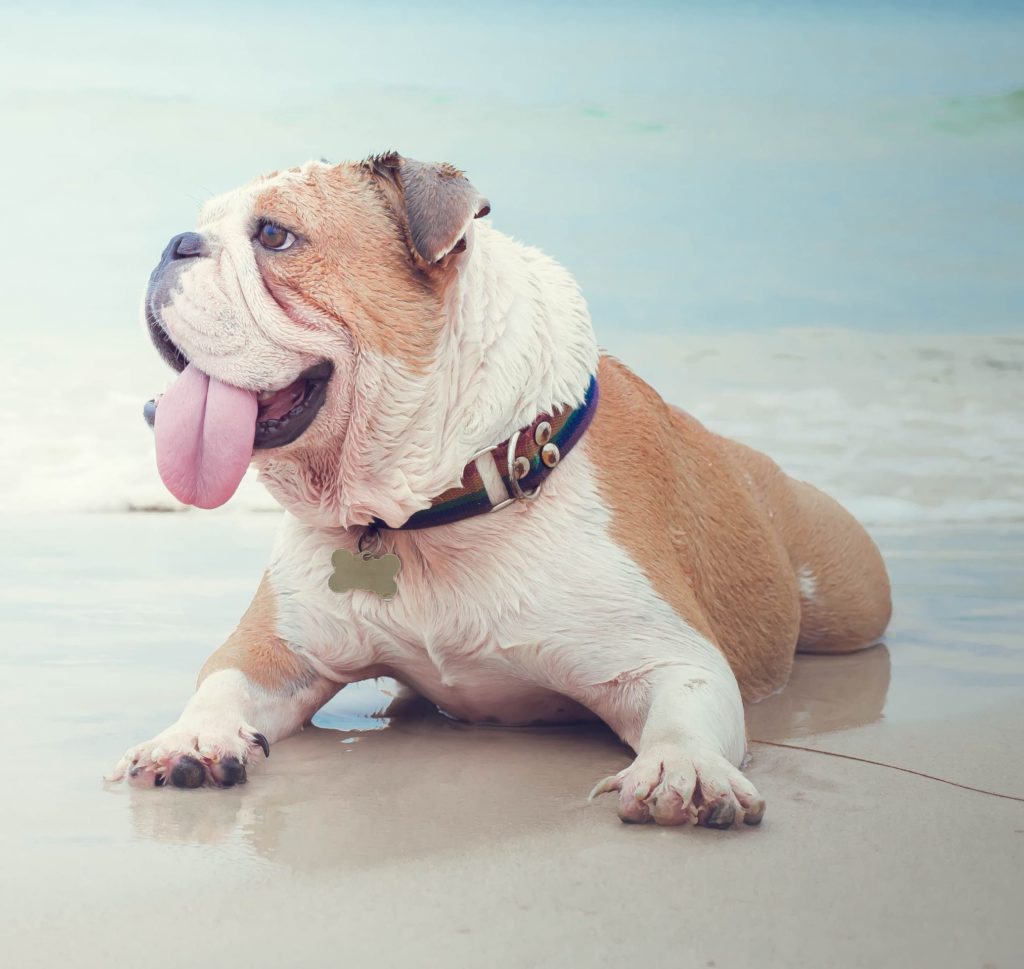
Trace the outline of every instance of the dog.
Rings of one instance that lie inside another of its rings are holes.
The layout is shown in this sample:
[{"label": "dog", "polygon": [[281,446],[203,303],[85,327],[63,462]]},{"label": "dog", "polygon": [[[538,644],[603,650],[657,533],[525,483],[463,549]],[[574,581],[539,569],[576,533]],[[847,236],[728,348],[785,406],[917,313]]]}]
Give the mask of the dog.
[{"label": "dog", "polygon": [[491,206],[452,165],[422,163],[391,152],[353,163],[316,162],[264,176],[205,205],[196,230],[173,237],[148,283],[143,314],[155,347],[181,376],[146,412],[155,429],[158,470],[170,491],[183,502],[209,508],[228,500],[250,463],[286,513],[269,564],[240,625],[202,667],[196,692],[175,724],[124,755],[111,776],[145,786],[230,786],[244,782],[250,755],[299,729],[344,684],[391,676],[457,719],[515,725],[602,719],[636,754],[632,763],[591,793],[616,792],[623,821],[727,827],[761,822],[766,802],[740,770],[747,748],[743,707],[784,687],[797,651],[845,653],[877,643],[891,617],[890,586],[882,556],[864,529],[836,502],[748,447],[710,432],[597,347],[585,301],[571,275],[547,256],[478,221]]}]

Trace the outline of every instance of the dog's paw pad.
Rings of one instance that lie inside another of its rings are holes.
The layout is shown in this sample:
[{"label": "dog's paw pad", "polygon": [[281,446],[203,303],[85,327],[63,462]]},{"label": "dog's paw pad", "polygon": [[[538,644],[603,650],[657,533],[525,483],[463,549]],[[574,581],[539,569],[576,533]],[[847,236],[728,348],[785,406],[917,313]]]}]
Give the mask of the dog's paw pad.
[{"label": "dog's paw pad", "polygon": [[245,765],[236,757],[228,756],[210,766],[210,774],[217,785],[225,788],[246,783],[247,777]]},{"label": "dog's paw pad", "polygon": [[196,788],[201,786],[205,779],[205,769],[203,763],[193,756],[186,755],[176,761],[170,771],[170,782],[174,787],[183,788]]}]

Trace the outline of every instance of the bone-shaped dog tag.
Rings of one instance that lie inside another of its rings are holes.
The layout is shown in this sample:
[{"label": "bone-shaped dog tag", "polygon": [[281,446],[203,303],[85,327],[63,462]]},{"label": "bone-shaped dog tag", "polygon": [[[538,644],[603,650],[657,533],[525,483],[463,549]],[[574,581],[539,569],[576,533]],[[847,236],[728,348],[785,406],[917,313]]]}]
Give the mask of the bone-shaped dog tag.
[{"label": "bone-shaped dog tag", "polygon": [[332,556],[332,563],[335,570],[327,582],[332,591],[339,593],[360,589],[374,592],[386,600],[392,600],[398,591],[395,578],[401,567],[401,561],[395,553],[388,553],[376,558],[368,551],[354,553],[344,549],[337,549]]}]

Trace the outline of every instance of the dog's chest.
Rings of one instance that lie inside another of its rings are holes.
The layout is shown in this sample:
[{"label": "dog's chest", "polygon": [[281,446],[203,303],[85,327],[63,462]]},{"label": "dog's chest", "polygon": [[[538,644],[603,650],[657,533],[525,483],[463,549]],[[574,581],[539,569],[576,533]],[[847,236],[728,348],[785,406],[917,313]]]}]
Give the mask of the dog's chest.
[{"label": "dog's chest", "polygon": [[598,498],[590,464],[576,448],[546,483],[543,500],[461,522],[454,537],[440,528],[412,536],[389,536],[385,550],[397,553],[402,562],[395,596],[390,602],[362,588],[338,593],[329,587],[333,555],[340,545],[353,552],[354,537],[343,532],[318,529],[287,518],[282,528],[269,574],[277,596],[277,633],[331,677],[351,680],[389,673],[409,683],[448,712],[467,719],[523,723],[543,719],[578,719],[586,714],[563,698],[619,676],[624,670],[643,664],[673,641],[684,645],[692,634],[608,534],[608,514]]},{"label": "dog's chest", "polygon": [[405,608],[391,609],[386,618],[354,608],[352,622],[357,639],[369,645],[374,667],[411,686],[451,716],[468,721],[522,724],[589,719],[589,713],[563,696],[522,676],[516,664],[521,651],[534,652],[539,641],[536,632],[524,627],[518,636],[485,614],[442,594],[434,602],[441,607],[430,611]]},{"label": "dog's chest", "polygon": [[524,653],[533,654],[544,641],[543,625],[496,595],[496,590],[478,587],[482,577],[478,573],[475,586],[466,575],[453,583],[413,577],[408,573],[397,598],[383,610],[375,603],[363,613],[355,607],[355,622],[365,640],[376,639],[375,657],[390,674],[410,685],[448,713],[461,719],[516,724],[586,719],[590,714],[567,699],[522,676],[517,662]]},{"label": "dog's chest", "polygon": [[[479,541],[474,551],[454,556],[432,556],[396,549],[403,561],[397,580],[397,594],[390,602],[362,588],[339,592],[330,588],[331,562],[340,538],[294,526],[280,539],[272,568],[272,580],[278,595],[278,633],[338,676],[360,678],[368,670],[390,674],[412,686],[444,710],[462,719],[511,723],[589,719],[589,713],[543,683],[544,659],[538,660],[550,642],[551,632],[571,618],[563,606],[558,608],[550,599],[558,588],[557,564],[535,557],[531,569],[523,569],[523,551],[512,542]],[[524,661],[530,664],[530,676],[524,675]]]}]

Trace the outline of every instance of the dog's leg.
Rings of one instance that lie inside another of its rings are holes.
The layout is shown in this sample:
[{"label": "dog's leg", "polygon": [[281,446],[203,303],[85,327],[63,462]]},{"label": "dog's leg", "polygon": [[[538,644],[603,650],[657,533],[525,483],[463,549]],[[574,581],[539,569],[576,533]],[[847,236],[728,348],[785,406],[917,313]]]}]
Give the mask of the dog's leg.
[{"label": "dog's leg", "polygon": [[603,719],[638,753],[632,765],[597,784],[590,797],[611,791],[619,791],[619,816],[626,822],[653,822],[666,825],[693,823],[724,829],[741,820],[748,825],[758,825],[764,812],[764,801],[738,768],[745,755],[744,715],[737,682],[723,655],[710,649],[698,664],[671,663],[621,675],[614,680],[586,690],[580,698]]},{"label": "dog's leg", "polygon": [[273,592],[266,577],[236,630],[203,666],[196,691],[177,722],[147,742],[128,749],[115,768],[110,779],[128,778],[131,783],[148,786],[198,787],[206,783],[226,788],[246,781],[246,763],[254,750],[269,755],[269,745],[299,728],[343,685],[318,673],[277,635]]}]

